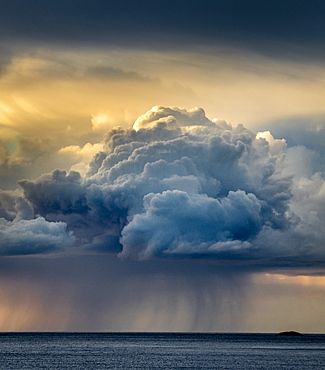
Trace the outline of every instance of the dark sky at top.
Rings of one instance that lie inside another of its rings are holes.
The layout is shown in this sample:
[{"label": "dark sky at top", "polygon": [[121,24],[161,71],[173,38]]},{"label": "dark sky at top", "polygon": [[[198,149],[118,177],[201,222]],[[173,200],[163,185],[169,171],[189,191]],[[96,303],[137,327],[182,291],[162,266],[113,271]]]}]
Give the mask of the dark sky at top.
[{"label": "dark sky at top", "polygon": [[301,0],[267,1],[255,0],[245,1],[235,0],[223,1],[193,0],[164,0],[160,1],[138,0],[126,0],[114,1],[98,0],[94,1],[84,0],[77,1],[73,0],[58,1],[46,0],[17,1],[1,0],[0,29],[2,43],[9,44],[15,42],[28,43],[52,43],[63,45],[109,46],[113,45],[128,46],[137,48],[172,49],[194,49],[200,46],[217,46],[246,49],[273,56],[279,56],[308,58],[321,58],[324,54],[325,29],[324,25],[325,5],[324,1],[316,0],[311,1]]}]

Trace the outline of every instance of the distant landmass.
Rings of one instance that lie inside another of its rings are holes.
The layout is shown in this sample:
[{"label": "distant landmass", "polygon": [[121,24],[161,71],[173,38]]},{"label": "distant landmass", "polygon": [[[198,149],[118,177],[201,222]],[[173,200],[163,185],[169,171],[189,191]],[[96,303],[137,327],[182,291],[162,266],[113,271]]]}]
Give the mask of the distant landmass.
[{"label": "distant landmass", "polygon": [[285,332],[281,332],[276,335],[285,336],[303,336],[303,334],[295,331],[283,331]]}]

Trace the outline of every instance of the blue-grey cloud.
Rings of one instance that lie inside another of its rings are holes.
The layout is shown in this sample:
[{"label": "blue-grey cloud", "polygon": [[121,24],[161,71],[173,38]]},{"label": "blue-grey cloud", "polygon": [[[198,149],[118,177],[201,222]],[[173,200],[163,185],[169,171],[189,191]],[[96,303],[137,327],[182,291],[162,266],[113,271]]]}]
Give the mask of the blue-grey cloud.
[{"label": "blue-grey cloud", "polygon": [[41,217],[35,215],[34,209],[27,199],[23,197],[16,192],[12,191],[0,191],[0,255],[20,255],[41,254],[61,251],[75,242],[75,238],[72,232],[67,232],[67,224],[63,222],[50,222]]},{"label": "blue-grey cloud", "polygon": [[[324,180],[322,174],[315,171],[305,178],[305,173],[298,171],[299,163],[290,151],[299,147],[287,149],[285,140],[276,139],[268,132],[256,134],[241,125],[233,128],[224,121],[208,119],[202,109],[187,110],[178,108],[167,108],[157,106],[138,118],[131,129],[116,128],[105,134],[105,150],[95,155],[88,174],[82,177],[76,172],[54,171],[33,181],[25,180],[19,182],[25,196],[35,213],[39,214],[49,222],[66,222],[68,231],[73,231],[82,249],[118,254],[122,258],[148,259],[157,258],[177,259],[188,258],[209,258],[225,260],[252,265],[272,265],[291,266],[314,263],[324,259],[323,243],[324,233],[321,226],[325,218],[322,206],[324,199]],[[308,158],[307,153],[303,152],[301,157]]]},{"label": "blue-grey cloud", "polygon": [[324,6],[323,1],[285,0],[280,2],[250,1],[210,1],[206,0],[185,2],[179,0],[155,2],[144,0],[135,2],[130,0],[114,1],[94,1],[85,0],[76,2],[72,0],[64,1],[34,1],[30,2],[5,0],[1,2],[0,33],[5,36],[3,43],[17,42],[55,43],[59,44],[118,45],[146,48],[189,48],[215,45],[255,50],[268,54],[301,57],[322,57],[325,34],[323,22]]},{"label": "blue-grey cloud", "polygon": [[44,214],[56,213],[59,212],[64,214],[79,213],[81,214],[87,211],[88,208],[86,203],[85,192],[80,185],[81,181],[81,177],[78,172],[72,171],[67,175],[65,171],[56,170],[53,173],[45,175],[35,182],[23,180],[18,183],[23,187],[26,197],[31,200],[31,203],[37,213]]},{"label": "blue-grey cloud", "polygon": [[0,223],[0,255],[19,255],[40,254],[60,251],[73,244],[75,240],[71,232],[69,234],[66,230],[66,224],[62,222],[47,222],[43,217],[39,217],[31,220],[22,220],[10,223]]},{"label": "blue-grey cloud", "polygon": [[156,194],[150,193],[144,197],[144,213],[135,215],[130,223],[123,229],[121,241],[124,249],[120,256],[128,257],[132,256],[137,258],[144,259],[159,255],[167,256],[192,255],[217,254],[221,251],[231,252],[250,248],[250,244],[247,240],[259,232],[262,226],[261,213],[261,205],[258,199],[252,194],[247,194],[243,191],[231,192],[220,200],[200,194],[190,194],[184,191],[174,190]]}]

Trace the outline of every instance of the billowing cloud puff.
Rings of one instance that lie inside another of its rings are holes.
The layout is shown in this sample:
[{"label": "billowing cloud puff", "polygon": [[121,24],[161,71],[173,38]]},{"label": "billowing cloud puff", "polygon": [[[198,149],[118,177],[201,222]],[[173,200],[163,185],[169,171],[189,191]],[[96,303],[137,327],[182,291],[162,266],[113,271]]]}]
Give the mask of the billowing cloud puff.
[{"label": "billowing cloud puff", "polygon": [[134,256],[145,259],[157,255],[208,254],[218,252],[217,243],[223,243],[236,240],[238,248],[246,248],[248,244],[245,240],[258,233],[262,225],[261,212],[261,205],[258,199],[252,194],[247,194],[240,190],[234,192],[230,191],[228,195],[220,200],[210,197],[204,194],[190,193],[177,190],[166,191],[161,194],[149,194],[144,197],[144,205],[145,213],[135,215],[132,220],[122,231],[121,243],[124,247],[121,256]]},{"label": "billowing cloud puff", "polygon": [[59,212],[64,214],[75,213],[82,213],[87,211],[85,192],[80,186],[81,178],[79,172],[72,171],[67,175],[65,171],[56,170],[51,174],[43,176],[35,182],[23,180],[18,183],[23,187],[26,196],[30,201],[37,213],[44,214],[56,213]]},{"label": "billowing cloud puff", "polygon": [[153,128],[161,123],[165,123],[168,128],[183,126],[208,126],[212,127],[214,126],[213,122],[208,119],[205,115],[204,109],[200,108],[194,108],[188,111],[187,110],[175,107],[173,108],[168,108],[160,106],[155,106],[150,110],[136,120],[133,127],[135,130],[139,130],[141,128]]},{"label": "billowing cloud puff", "polygon": [[0,191],[0,255],[22,255],[48,253],[61,250],[74,243],[75,239],[72,232],[67,232],[67,225],[63,222],[50,222],[41,217],[35,217],[34,209],[27,199],[16,192],[10,191]]},{"label": "billowing cloud puff", "polygon": [[61,250],[74,243],[74,238],[71,232],[66,232],[66,224],[62,222],[47,222],[43,217],[37,217],[39,218],[28,220],[19,220],[16,222],[10,222],[0,221],[0,255],[21,255],[47,253]]},{"label": "billowing cloud puff", "polygon": [[55,171],[34,181],[20,181],[25,197],[32,206],[34,211],[50,222],[64,221],[79,239],[79,244],[95,250],[117,253],[124,258],[146,259],[151,258],[215,258],[244,260],[253,263],[273,263],[279,256],[284,260],[294,258],[311,260],[321,257],[324,234],[318,226],[323,223],[325,216],[322,210],[324,181],[320,173],[316,174],[306,182],[295,177],[294,165],[286,153],[286,141],[274,139],[270,132],[254,133],[239,125],[235,128],[220,120],[209,120],[202,109],[187,110],[176,108],[155,107],[138,119],[132,129],[115,128],[106,134],[103,150],[97,153],[90,164],[88,173],[82,177],[76,172]]}]

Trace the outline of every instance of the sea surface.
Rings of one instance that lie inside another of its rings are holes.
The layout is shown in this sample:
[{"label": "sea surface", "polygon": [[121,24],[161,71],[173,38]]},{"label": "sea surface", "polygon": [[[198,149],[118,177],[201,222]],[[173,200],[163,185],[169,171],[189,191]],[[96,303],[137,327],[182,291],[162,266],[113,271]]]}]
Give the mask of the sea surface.
[{"label": "sea surface", "polygon": [[301,337],[284,337],[273,334],[212,334],[172,333],[0,333],[0,369],[143,369],[258,369],[273,370],[287,369],[294,370],[305,369],[316,370],[325,369],[325,335],[305,335]]}]

